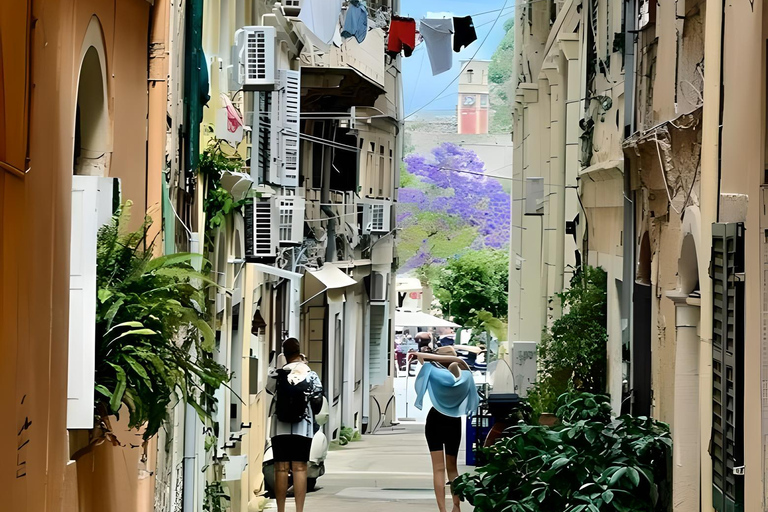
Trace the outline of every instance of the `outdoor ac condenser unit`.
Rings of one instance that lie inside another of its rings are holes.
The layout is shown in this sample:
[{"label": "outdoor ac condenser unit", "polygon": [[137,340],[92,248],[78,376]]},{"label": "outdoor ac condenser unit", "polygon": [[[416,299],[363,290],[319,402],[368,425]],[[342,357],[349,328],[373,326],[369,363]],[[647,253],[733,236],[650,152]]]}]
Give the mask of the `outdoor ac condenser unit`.
[{"label": "outdoor ac condenser unit", "polygon": [[368,235],[372,233],[386,233],[390,231],[391,217],[391,202],[382,200],[368,200],[358,204],[358,215],[362,217],[361,230],[363,235]]},{"label": "outdoor ac condenser unit", "polygon": [[254,198],[252,202],[244,206],[245,228],[245,250],[246,260],[253,261],[274,260],[277,256],[279,241],[278,216],[275,196]]},{"label": "outdoor ac condenser unit", "polygon": [[304,239],[305,199],[297,195],[282,195],[277,197],[277,206],[279,213],[279,245],[301,245]]},{"label": "outdoor ac condenser unit", "polygon": [[247,26],[235,32],[235,42],[237,58],[237,80],[244,90],[248,91],[271,90],[275,87],[276,55],[276,32],[274,27],[264,26]]}]

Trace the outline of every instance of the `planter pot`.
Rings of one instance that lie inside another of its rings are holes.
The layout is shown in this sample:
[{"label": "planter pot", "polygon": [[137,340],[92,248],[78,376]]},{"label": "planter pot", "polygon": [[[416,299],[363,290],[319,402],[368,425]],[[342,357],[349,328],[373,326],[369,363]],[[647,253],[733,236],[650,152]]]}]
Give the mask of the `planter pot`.
[{"label": "planter pot", "polygon": [[544,426],[552,427],[558,422],[558,418],[552,413],[541,413],[538,420],[539,425]]}]

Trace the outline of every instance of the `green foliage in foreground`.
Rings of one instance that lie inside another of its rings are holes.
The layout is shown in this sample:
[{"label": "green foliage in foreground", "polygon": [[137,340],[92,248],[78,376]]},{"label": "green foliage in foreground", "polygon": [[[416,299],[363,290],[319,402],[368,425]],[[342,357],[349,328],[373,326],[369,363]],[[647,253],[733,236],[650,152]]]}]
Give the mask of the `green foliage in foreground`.
[{"label": "green foliage in foreground", "polygon": [[205,422],[215,407],[214,391],[228,379],[227,370],[213,359],[214,333],[206,319],[206,288],[214,284],[204,275],[194,270],[190,262],[202,256],[191,254],[177,254],[153,258],[153,241],[146,239],[151,220],[147,219],[137,232],[125,232],[131,205],[129,201],[98,234],[97,287],[98,291],[96,337],[96,414],[99,424],[108,430],[108,416],[117,414],[124,403],[130,414],[129,426],[133,428],[145,426],[144,440],[154,437],[167,417],[167,408],[178,392],[186,402],[193,406]]},{"label": "green foliage in foreground", "polygon": [[671,453],[672,442],[667,424],[643,417],[622,416],[613,420],[608,397],[583,393],[571,393],[560,396],[557,414],[562,422],[554,428],[522,424],[509,428],[506,437],[484,451],[489,463],[478,469],[476,474],[461,474],[452,484],[454,492],[474,506],[476,512],[615,512],[668,511],[670,504]]}]

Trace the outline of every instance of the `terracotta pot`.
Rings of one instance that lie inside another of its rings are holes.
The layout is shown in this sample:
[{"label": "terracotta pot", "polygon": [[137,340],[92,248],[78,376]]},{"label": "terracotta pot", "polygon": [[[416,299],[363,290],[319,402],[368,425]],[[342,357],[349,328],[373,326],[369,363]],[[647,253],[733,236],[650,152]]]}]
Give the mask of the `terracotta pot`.
[{"label": "terracotta pot", "polygon": [[558,418],[552,413],[541,413],[538,420],[539,425],[552,427],[558,422]]}]

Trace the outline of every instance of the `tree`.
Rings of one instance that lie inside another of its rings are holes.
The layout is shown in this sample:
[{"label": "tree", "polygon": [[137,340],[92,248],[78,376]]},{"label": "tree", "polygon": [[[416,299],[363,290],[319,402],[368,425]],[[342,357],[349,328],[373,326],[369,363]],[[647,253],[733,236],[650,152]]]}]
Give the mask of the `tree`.
[{"label": "tree", "polygon": [[485,166],[475,152],[446,142],[432,150],[431,159],[421,155],[411,155],[405,158],[405,166],[401,175],[397,221],[402,230],[399,237],[398,250],[402,261],[401,270],[408,271],[427,265],[443,264],[447,259],[471,249],[479,250],[485,247],[498,248],[506,247],[509,241],[510,217],[510,197],[497,180],[484,176]]},{"label": "tree", "polygon": [[504,23],[505,35],[493,54],[489,68],[490,98],[492,113],[490,129],[490,133],[509,133],[512,128],[512,103],[509,99],[508,91],[514,86],[514,53],[515,43],[514,16]]},{"label": "tree", "polygon": [[468,252],[460,256],[449,259],[445,266],[436,273],[435,294],[442,304],[444,312],[453,317],[458,324],[466,324],[476,321],[478,312],[486,312],[496,318],[506,318],[508,309],[509,256],[507,250],[486,249]]}]

